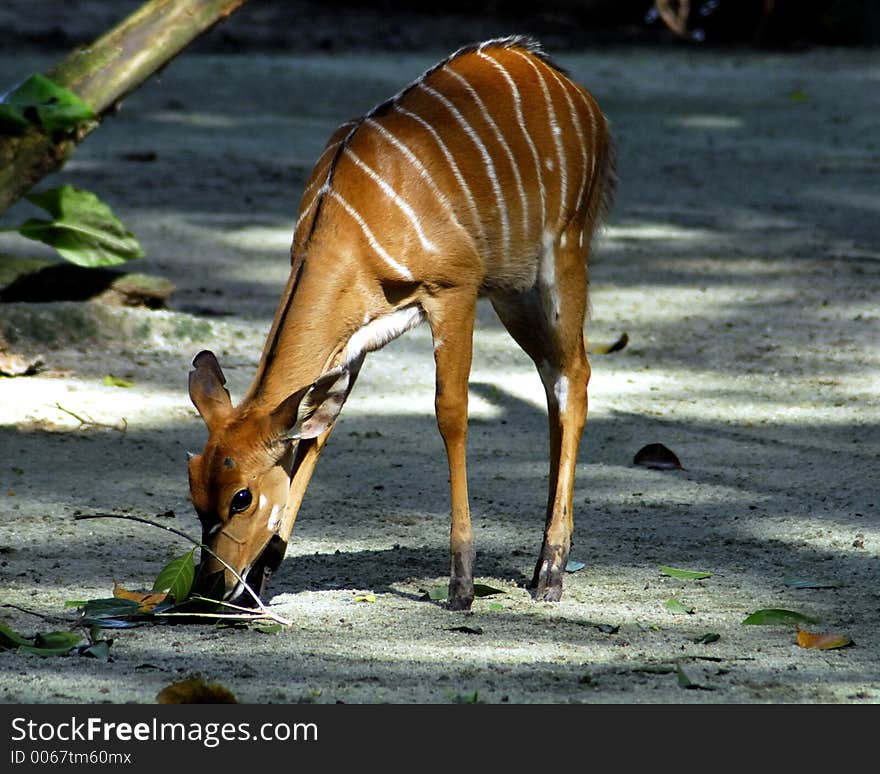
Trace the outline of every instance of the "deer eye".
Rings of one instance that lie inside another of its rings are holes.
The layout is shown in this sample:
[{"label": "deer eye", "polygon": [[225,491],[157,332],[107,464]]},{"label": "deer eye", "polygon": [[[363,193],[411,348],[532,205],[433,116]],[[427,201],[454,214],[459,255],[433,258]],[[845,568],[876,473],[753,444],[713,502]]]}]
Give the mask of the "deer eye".
[{"label": "deer eye", "polygon": [[245,488],[237,491],[232,497],[230,505],[230,513],[233,514],[239,513],[245,511],[251,504],[253,499],[250,490]]}]

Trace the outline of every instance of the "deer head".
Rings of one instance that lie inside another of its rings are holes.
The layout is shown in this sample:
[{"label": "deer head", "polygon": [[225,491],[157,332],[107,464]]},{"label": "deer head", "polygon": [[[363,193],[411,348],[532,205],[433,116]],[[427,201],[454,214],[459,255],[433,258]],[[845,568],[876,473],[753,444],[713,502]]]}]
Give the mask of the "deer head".
[{"label": "deer head", "polygon": [[265,407],[255,398],[234,408],[221,367],[212,352],[202,351],[194,359],[189,378],[189,393],[210,434],[202,454],[190,456],[188,468],[191,498],[202,526],[203,549],[199,575],[201,588],[207,588],[207,578],[223,573],[223,598],[236,604],[253,605],[255,601],[229,567],[233,568],[260,596],[268,578],[282,560],[295,515],[288,506],[289,488],[299,457],[296,453],[298,444],[318,438],[332,426],[353,384],[352,370],[345,365],[330,370],[314,382],[294,392],[275,406]]}]

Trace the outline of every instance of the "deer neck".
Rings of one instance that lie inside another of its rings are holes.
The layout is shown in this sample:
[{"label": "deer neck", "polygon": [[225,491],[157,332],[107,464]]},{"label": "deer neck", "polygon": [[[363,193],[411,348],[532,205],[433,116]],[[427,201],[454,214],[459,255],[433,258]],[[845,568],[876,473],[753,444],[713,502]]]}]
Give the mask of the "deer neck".
[{"label": "deer neck", "polygon": [[393,297],[363,271],[363,262],[338,253],[331,257],[322,254],[310,255],[307,259],[296,261],[278,307],[254,380],[240,407],[241,412],[270,412],[295,391],[310,384],[328,370],[343,363],[353,364],[356,371],[367,352],[374,351],[420,322],[423,316],[414,296],[404,292]]}]

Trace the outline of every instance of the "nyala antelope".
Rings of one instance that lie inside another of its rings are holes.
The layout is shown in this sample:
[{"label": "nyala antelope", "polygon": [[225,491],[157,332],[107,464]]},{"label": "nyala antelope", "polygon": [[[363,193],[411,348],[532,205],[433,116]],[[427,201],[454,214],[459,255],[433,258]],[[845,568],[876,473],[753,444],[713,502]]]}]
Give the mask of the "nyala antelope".
[{"label": "nyala antelope", "polygon": [[449,609],[466,610],[473,604],[475,554],[466,476],[468,386],[477,299],[487,296],[505,327],[536,365],[546,393],[549,419],[550,481],[543,541],[532,582],[536,600],[560,600],[573,527],[573,487],[578,449],[587,413],[587,387],[590,374],[583,337],[588,285],[588,257],[593,234],[610,201],[613,179],[612,146],[606,120],[592,95],[553,64],[530,38],[512,37],[461,48],[369,113],[341,125],[331,136],[304,189],[291,247],[291,272],[269,332],[253,382],[238,406],[232,404],[219,363],[209,350],[198,353],[189,376],[189,395],[210,432],[205,449],[189,461],[190,494],[203,528],[203,571],[224,575],[224,599],[247,604],[243,584],[216,557],[225,561],[261,595],[269,575],[280,563],[316,463],[367,355],[426,320],[432,333],[436,371],[435,416],[448,458],[451,498]]}]

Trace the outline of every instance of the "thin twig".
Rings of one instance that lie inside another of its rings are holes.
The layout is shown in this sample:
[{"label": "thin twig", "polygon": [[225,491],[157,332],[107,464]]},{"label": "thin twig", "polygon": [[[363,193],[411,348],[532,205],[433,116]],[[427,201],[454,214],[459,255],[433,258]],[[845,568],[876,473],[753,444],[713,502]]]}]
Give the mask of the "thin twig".
[{"label": "thin twig", "polygon": [[122,426],[115,424],[97,422],[89,417],[84,417],[65,407],[59,403],[55,403],[55,408],[67,414],[75,419],[80,423],[80,427],[85,427],[90,426],[108,428],[123,433],[127,432],[127,420],[123,417],[121,420]]},{"label": "thin twig", "polygon": [[45,614],[25,608],[13,603],[3,603],[2,607],[14,609],[27,614],[38,617],[48,622],[70,624],[70,620],[59,616]]},{"label": "thin twig", "polygon": [[271,620],[283,625],[291,625],[291,622],[280,616],[270,613],[265,615],[254,613],[209,613],[205,612],[201,613],[174,612],[168,611],[169,612],[152,613],[156,617],[209,618],[213,620],[221,619],[226,620],[237,621],[254,622],[263,620],[267,621]]},{"label": "thin twig", "polygon": [[[99,518],[116,518],[134,521],[161,528],[187,540],[208,553],[226,567],[244,587],[256,602],[263,614],[286,625],[290,625],[290,623],[268,609],[260,598],[238,571],[201,542],[193,538],[189,535],[173,527],[155,522],[146,518],[125,514],[98,513],[94,514],[78,514],[74,516],[75,520],[81,520]],[[227,605],[231,604],[221,600],[208,600]]]},{"label": "thin twig", "polygon": [[184,601],[205,601],[243,612],[235,613],[205,612],[195,612],[175,611],[173,606],[166,611],[150,613],[157,617],[203,617],[217,619],[242,620],[246,621],[271,620],[286,626],[291,626],[292,622],[262,606],[260,612],[254,612],[253,609],[231,603],[224,600],[217,600],[198,595],[194,595]]}]

